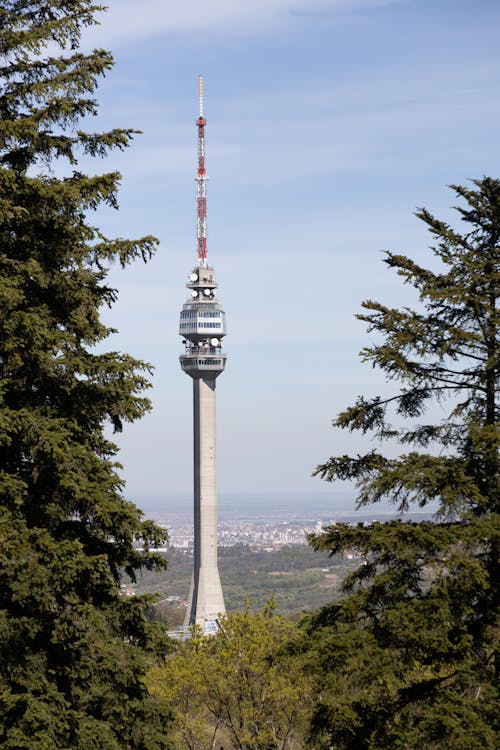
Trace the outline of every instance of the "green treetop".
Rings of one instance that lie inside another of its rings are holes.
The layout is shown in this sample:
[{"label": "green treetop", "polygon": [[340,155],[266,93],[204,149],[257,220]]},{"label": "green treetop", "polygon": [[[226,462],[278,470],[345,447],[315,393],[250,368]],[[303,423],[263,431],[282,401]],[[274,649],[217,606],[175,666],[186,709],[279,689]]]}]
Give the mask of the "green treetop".
[{"label": "green treetop", "polygon": [[[359,316],[378,337],[375,344],[362,350],[361,357],[400,385],[391,397],[360,398],[333,422],[336,427],[373,435],[380,443],[399,444],[401,453],[394,459],[375,449],[363,455],[332,457],[315,471],[328,481],[354,480],[358,489],[358,507],[384,499],[393,502],[402,514],[416,504],[424,509],[431,501],[437,509],[435,522],[412,523],[404,520],[355,528],[340,524],[311,539],[315,548],[340,552],[350,547],[364,556],[364,565],[347,581],[346,590],[351,592],[341,604],[324,609],[309,624],[316,645],[313,649],[316,666],[322,676],[314,726],[319,743],[332,748],[448,748],[468,750],[497,747],[495,702],[498,676],[499,532],[499,457],[500,435],[498,391],[499,364],[500,212],[500,180],[485,178],[472,182],[472,187],[452,186],[464,204],[456,208],[466,228],[463,234],[423,209],[417,213],[433,237],[437,270],[430,270],[401,255],[387,253],[385,262],[418,292],[419,306],[395,309],[373,301],[364,302],[365,312]],[[439,402],[443,419],[425,420],[428,405]]]},{"label": "green treetop", "polygon": [[303,732],[310,709],[310,677],[301,670],[301,659],[298,653],[300,636],[297,626],[274,612],[274,601],[269,601],[261,612],[252,613],[247,607],[245,611],[232,613],[222,618],[217,634],[211,637],[203,636],[195,630],[192,639],[180,645],[175,654],[168,657],[163,665],[152,669],[148,676],[148,683],[152,691],[173,710],[172,736],[175,750],[285,750],[300,750],[303,746]]},{"label": "green treetop", "polygon": [[[92,134],[79,129],[82,118],[98,112],[94,94],[98,80],[112,65],[112,56],[101,49],[83,55],[78,49],[81,30],[96,23],[94,14],[102,8],[87,0],[0,0],[0,744],[6,748],[164,748],[163,720],[142,683],[146,651],[154,651],[156,639],[144,616],[146,602],[119,597],[120,575],[163,564],[151,549],[164,539],[163,531],[142,519],[140,511],[123,497],[116,446],[105,434],[106,423],[119,432],[124,422],[140,418],[150,406],[143,393],[147,386],[148,365],[120,352],[96,353],[96,346],[112,332],[100,320],[100,308],[114,303],[117,292],[106,283],[108,266],[116,260],[123,266],[137,258],[148,259],[157,241],[149,236],[137,240],[107,239],[87,218],[102,202],[116,208],[119,173],[88,176],[77,169],[80,154],[104,157],[111,148],[125,148],[134,133],[127,129]],[[66,163],[66,177],[56,177],[54,166]]]}]

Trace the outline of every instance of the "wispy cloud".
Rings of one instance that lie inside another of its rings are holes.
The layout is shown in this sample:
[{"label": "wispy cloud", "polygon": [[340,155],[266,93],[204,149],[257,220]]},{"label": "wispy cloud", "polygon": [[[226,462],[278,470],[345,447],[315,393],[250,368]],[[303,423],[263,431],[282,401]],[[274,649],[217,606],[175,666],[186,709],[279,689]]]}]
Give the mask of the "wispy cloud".
[{"label": "wispy cloud", "polygon": [[[303,88],[297,90],[287,109],[287,126],[282,127],[287,95],[282,92],[217,100],[212,106],[218,113],[218,121],[213,127],[210,120],[209,167],[211,176],[235,185],[276,184],[305,177],[371,168],[382,168],[393,173],[411,166],[419,169],[449,152],[478,152],[483,148],[480,141],[467,142],[468,133],[478,129],[477,112],[482,112],[481,131],[486,139],[490,124],[497,121],[500,111],[498,101],[493,95],[493,77],[488,70],[478,65],[472,72],[483,80],[483,86],[463,92],[463,82],[457,80],[453,71],[440,71],[442,88],[438,91],[428,93],[424,81],[406,79],[407,92],[396,91],[399,81],[393,79],[391,88],[374,83],[371,90],[358,87],[356,98],[340,81],[333,84],[334,95],[326,100],[322,91]],[[166,183],[193,172],[195,161],[195,135],[178,114],[165,112],[157,104],[142,100],[140,96],[129,105],[135,111],[140,111],[145,135],[137,139],[131,152],[113,154],[107,162],[107,169],[118,168],[128,177],[153,179],[161,176]],[[245,120],[245,136],[243,140],[239,127],[243,112]],[[117,112],[116,122],[126,117]]]},{"label": "wispy cloud", "polygon": [[264,26],[271,26],[291,20],[295,17],[320,13],[334,16],[365,9],[372,9],[406,1],[404,0],[248,0],[244,3],[237,0],[213,0],[209,3],[204,0],[172,0],[166,3],[162,0],[143,0],[139,3],[135,0],[108,0],[108,13],[101,18],[101,29],[92,31],[93,39],[105,44],[134,39],[139,40],[169,32],[220,31],[230,28],[233,33],[248,33]]}]

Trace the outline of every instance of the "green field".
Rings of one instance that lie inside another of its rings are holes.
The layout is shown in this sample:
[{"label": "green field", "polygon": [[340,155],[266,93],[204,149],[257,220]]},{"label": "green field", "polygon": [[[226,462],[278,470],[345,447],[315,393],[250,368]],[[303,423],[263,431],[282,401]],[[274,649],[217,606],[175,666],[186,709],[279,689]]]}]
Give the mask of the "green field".
[{"label": "green field", "polygon": [[[359,565],[360,560],[348,560],[339,555],[330,558],[327,553],[318,553],[307,547],[285,547],[275,552],[261,551],[255,552],[243,545],[230,546],[219,549],[219,567],[226,605],[228,612],[243,609],[247,600],[254,608],[261,608],[270,597],[274,597],[279,611],[284,614],[291,615],[318,608],[324,604],[338,598],[342,581],[348,573]],[[193,559],[183,552],[172,549],[164,555],[168,561],[168,568],[160,573],[145,572],[133,586],[137,593],[154,593],[164,600],[168,595],[187,599]],[[182,620],[185,609],[163,604],[157,612],[175,625]]]}]

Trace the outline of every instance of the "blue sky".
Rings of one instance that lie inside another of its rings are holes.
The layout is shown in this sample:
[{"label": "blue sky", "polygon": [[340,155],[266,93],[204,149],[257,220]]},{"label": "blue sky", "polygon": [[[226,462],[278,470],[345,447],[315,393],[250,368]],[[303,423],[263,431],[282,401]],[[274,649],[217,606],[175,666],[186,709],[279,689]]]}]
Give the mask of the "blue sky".
[{"label": "blue sky", "polygon": [[218,483],[221,494],[258,493],[331,494],[334,509],[336,490],[309,476],[315,465],[334,453],[371,448],[369,440],[332,430],[330,420],[359,394],[388,392],[381,374],[360,363],[357,354],[371,339],[355,316],[363,299],[372,298],[393,304],[413,304],[413,295],[380,262],[384,248],[403,252],[426,263],[429,239],[413,211],[423,204],[442,218],[451,219],[454,196],[446,186],[484,175],[499,176],[500,5],[492,0],[372,0],[183,0],[108,0],[109,11],[101,17],[101,27],[86,34],[85,44],[112,49],[117,64],[99,89],[100,115],[91,128],[136,127],[143,131],[130,150],[85,167],[91,170],[119,169],[123,175],[119,212],[99,210],[97,222],[110,235],[132,237],[152,232],[161,242],[153,262],[110,274],[121,295],[106,320],[120,331],[108,344],[154,363],[153,412],[119,437],[128,495],[140,503],[147,498],[191,493],[191,382],[179,369],[178,313],[187,295],[184,282],[195,261],[195,200],[197,75],[204,74],[208,184],[208,254],[216,270],[228,322],[228,368],[218,381]]}]

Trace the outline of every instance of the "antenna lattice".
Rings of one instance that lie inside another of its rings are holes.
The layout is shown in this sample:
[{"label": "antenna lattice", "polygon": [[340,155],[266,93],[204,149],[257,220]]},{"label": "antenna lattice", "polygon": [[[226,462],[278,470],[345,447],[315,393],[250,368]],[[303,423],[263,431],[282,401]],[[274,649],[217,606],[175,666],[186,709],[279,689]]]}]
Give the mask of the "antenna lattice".
[{"label": "antenna lattice", "polygon": [[197,247],[198,265],[206,267],[207,263],[207,223],[206,200],[206,191],[207,177],[205,165],[205,138],[204,131],[206,123],[204,116],[203,85],[203,78],[200,74],[199,79],[199,114],[196,124],[198,128],[198,169],[196,178],[197,184]]}]

